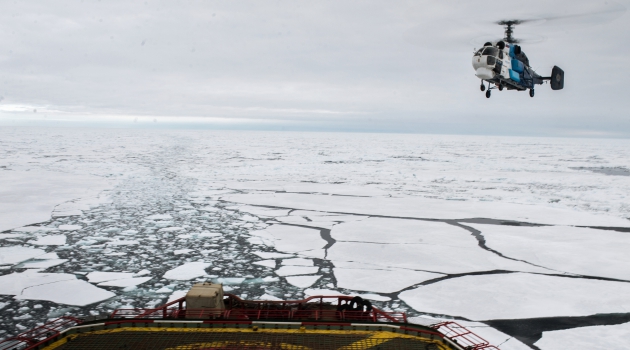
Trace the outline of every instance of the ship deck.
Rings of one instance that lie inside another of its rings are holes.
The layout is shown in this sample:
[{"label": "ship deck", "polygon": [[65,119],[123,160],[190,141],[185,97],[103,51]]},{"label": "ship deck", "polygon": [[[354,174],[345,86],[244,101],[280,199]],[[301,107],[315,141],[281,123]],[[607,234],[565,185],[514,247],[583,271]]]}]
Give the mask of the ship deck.
[{"label": "ship deck", "polygon": [[171,322],[157,322],[134,320],[134,322],[115,322],[86,325],[79,327],[40,349],[51,350],[94,349],[122,349],[203,350],[270,349],[296,350],[323,349],[327,350],[400,349],[442,350],[453,349],[439,334],[429,329],[417,328],[402,329],[398,326],[361,324],[305,324],[296,322],[225,323],[217,322],[205,323],[197,321]]}]

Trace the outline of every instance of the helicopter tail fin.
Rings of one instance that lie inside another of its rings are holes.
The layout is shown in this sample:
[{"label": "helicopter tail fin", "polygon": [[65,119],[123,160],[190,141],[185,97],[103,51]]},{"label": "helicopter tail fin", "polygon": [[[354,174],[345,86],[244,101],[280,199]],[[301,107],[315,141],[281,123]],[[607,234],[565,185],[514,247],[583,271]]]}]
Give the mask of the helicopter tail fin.
[{"label": "helicopter tail fin", "polygon": [[551,89],[554,90],[559,90],[563,89],[564,85],[564,71],[560,68],[556,66],[554,66],[552,70],[552,73],[550,79]]}]

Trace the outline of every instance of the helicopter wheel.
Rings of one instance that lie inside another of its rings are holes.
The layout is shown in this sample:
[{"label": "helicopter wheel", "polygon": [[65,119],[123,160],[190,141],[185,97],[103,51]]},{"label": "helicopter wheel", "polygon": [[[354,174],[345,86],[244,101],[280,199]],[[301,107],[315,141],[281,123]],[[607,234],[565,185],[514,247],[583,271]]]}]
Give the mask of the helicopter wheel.
[{"label": "helicopter wheel", "polygon": [[485,85],[483,83],[480,85],[480,89],[482,92],[485,91]]},{"label": "helicopter wheel", "polygon": [[503,85],[498,85],[498,90],[501,91],[503,90]]},{"label": "helicopter wheel", "polygon": [[533,99],[534,95],[534,89],[530,89],[529,92],[530,97],[532,97]]},{"label": "helicopter wheel", "polygon": [[486,98],[490,98],[491,96],[491,91],[489,90],[487,91],[486,92]]}]

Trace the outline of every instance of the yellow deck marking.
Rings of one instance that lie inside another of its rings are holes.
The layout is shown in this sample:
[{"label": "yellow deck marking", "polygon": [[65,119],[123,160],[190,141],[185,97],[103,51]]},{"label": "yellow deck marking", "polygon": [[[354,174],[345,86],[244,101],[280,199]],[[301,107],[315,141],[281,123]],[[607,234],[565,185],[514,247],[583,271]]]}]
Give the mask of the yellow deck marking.
[{"label": "yellow deck marking", "polygon": [[[339,349],[366,349],[371,346],[377,345],[393,338],[397,338],[414,339],[437,344],[440,350],[448,350],[439,340],[429,340],[428,338],[384,331],[344,330],[312,329],[269,329],[259,328],[256,331],[251,328],[187,328],[165,327],[122,327],[120,328],[101,330],[69,335],[42,349],[43,350],[53,350],[64,344],[70,339],[74,339],[78,337],[101,334],[108,334],[124,332],[150,332],[209,333],[262,333],[307,334],[326,334],[349,335],[349,334],[370,336],[370,338],[359,341]],[[306,350],[306,347],[295,348],[286,348],[286,350]],[[368,346],[368,339],[371,339],[370,346]],[[376,344],[373,342],[380,342]]]},{"label": "yellow deck marking", "polygon": [[[266,342],[246,341],[217,341],[219,342],[214,342],[196,343],[178,346],[173,348],[168,348],[164,350],[188,350],[210,348],[218,348],[230,346],[248,347],[265,348],[269,348],[276,347],[279,345]],[[313,350],[310,348],[305,346],[293,345],[294,344],[280,343],[280,348],[284,350]]]},{"label": "yellow deck marking", "polygon": [[368,349],[386,342],[395,338],[400,338],[421,341],[425,343],[433,343],[437,345],[440,350],[448,350],[448,348],[441,345],[440,342],[430,340],[414,336],[404,334],[400,334],[388,332],[376,332],[375,334],[368,338],[360,340],[348,345],[338,348],[338,350],[363,350]]}]

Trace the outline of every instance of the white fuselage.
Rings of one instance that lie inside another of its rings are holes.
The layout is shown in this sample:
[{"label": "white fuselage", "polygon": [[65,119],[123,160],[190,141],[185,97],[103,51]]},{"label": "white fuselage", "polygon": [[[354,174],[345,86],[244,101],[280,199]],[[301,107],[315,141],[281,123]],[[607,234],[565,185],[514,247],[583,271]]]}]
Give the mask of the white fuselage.
[{"label": "white fuselage", "polygon": [[[476,52],[472,59],[472,65],[476,72],[475,75],[482,80],[489,80],[494,78],[497,74],[501,75],[504,79],[509,79],[509,70],[511,66],[511,59],[509,54],[510,48],[507,44],[504,49],[500,50],[493,46],[486,46]],[[502,61],[500,73],[494,71],[497,62]]]}]

